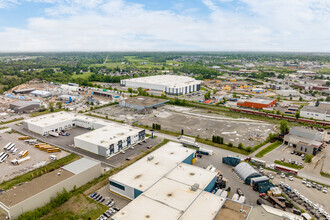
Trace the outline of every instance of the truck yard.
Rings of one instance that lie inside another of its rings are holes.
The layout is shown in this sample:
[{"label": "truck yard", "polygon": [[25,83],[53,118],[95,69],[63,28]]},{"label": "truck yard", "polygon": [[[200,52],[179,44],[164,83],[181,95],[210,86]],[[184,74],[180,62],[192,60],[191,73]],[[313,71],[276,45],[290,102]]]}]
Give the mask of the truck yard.
[{"label": "truck yard", "polygon": [[[14,132],[10,134],[6,133],[1,134],[0,142],[2,147],[0,152],[4,152],[4,147],[10,142],[15,143],[18,150],[16,154],[8,153],[9,157],[2,163],[0,165],[1,173],[2,173],[1,177],[0,182],[11,179],[14,177],[30,171],[37,168],[45,165],[51,162],[50,155],[55,155],[59,159],[64,157],[68,155],[68,153],[64,151],[58,152],[49,153],[40,150],[36,148],[32,145],[25,143],[24,140],[19,140],[17,139],[23,135]],[[15,165],[12,164],[11,161],[19,157],[19,152],[26,150],[28,151],[27,157],[30,157],[30,159],[23,162],[21,164]]]}]

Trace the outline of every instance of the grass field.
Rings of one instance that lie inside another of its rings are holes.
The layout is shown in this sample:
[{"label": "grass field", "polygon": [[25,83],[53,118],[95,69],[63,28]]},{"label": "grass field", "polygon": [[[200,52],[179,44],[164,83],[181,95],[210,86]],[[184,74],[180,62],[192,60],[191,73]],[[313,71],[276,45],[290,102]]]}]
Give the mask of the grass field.
[{"label": "grass field", "polygon": [[293,164],[285,162],[279,161],[280,160],[275,160],[274,163],[285,166],[296,169],[301,169],[304,167],[300,166]]},{"label": "grass field", "polygon": [[266,154],[273,150],[282,144],[282,142],[278,141],[277,141],[273,143],[259,152],[259,153],[256,154],[256,158],[257,157],[261,158],[262,157]]}]

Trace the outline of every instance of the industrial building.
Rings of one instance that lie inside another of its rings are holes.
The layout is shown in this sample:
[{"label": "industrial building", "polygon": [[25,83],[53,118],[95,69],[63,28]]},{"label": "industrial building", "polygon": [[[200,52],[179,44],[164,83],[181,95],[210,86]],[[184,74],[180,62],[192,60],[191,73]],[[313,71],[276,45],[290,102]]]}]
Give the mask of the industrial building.
[{"label": "industrial building", "polygon": [[[110,184],[110,190],[127,198],[134,199],[130,203],[112,217],[113,220],[129,219],[146,219],[144,218],[157,219],[219,219],[222,214],[218,214],[226,202],[226,198],[210,193],[215,185],[217,173],[212,171],[191,165],[195,151],[180,144],[172,142],[168,143],[125,169],[109,178]],[[239,207],[235,212],[239,213],[241,208],[245,209],[246,205],[232,201]],[[249,214],[251,208],[249,205],[246,214]]]},{"label": "industrial building", "polygon": [[30,94],[34,96],[39,97],[45,98],[53,96],[52,95],[52,93],[48,91],[39,90],[35,90],[30,93]]},{"label": "industrial building", "polygon": [[76,126],[85,128],[93,131],[74,137],[74,144],[75,146],[102,156],[112,156],[144,139],[145,137],[145,130],[133,127],[128,125],[111,122],[82,115],[66,112],[59,112],[25,120],[23,123],[24,128],[46,137],[51,132],[58,132],[72,128]]},{"label": "industrial building", "polygon": [[273,107],[276,103],[276,99],[269,100],[267,99],[262,99],[252,98],[248,100],[239,100],[239,103],[238,101],[237,106],[239,106],[249,108],[260,109]]},{"label": "industrial building", "polygon": [[104,97],[112,99],[113,94],[109,92],[105,91],[94,91],[90,94],[92,95]]},{"label": "industrial building", "polygon": [[4,212],[11,219],[16,219],[17,217],[25,212],[41,207],[48,202],[64,189],[68,191],[72,190],[75,187],[80,187],[93,179],[99,177],[101,174],[101,163],[93,160],[85,158],[82,158],[60,168],[45,174],[28,182],[26,182],[0,194],[0,210]]},{"label": "industrial building", "polygon": [[33,88],[29,88],[27,89],[17,90],[13,90],[13,92],[15,95],[20,94],[25,94],[30,93],[36,89]]},{"label": "industrial building", "polygon": [[307,129],[300,127],[292,127],[287,135],[284,136],[284,144],[286,144],[292,147],[295,151],[315,155],[321,150],[324,145],[323,140],[324,133],[316,130]]},{"label": "industrial building", "polygon": [[252,178],[258,177],[262,176],[259,172],[252,167],[252,166],[245,162],[241,162],[243,163],[239,163],[234,169],[234,171],[241,180],[246,184],[250,185],[250,182]]},{"label": "industrial building", "polygon": [[38,110],[40,108],[40,104],[38,102],[30,101],[15,101],[17,102],[10,103],[9,108],[13,110],[17,113],[22,113],[34,111]]},{"label": "industrial building", "polygon": [[300,116],[306,118],[311,118],[315,119],[320,120],[330,121],[330,103],[328,102],[321,102],[318,107],[313,106],[309,106],[305,105],[300,111]]},{"label": "industrial building", "polygon": [[78,86],[70,85],[62,84],[60,88],[62,91],[67,92],[77,92],[81,90],[82,89]]},{"label": "industrial building", "polygon": [[130,97],[126,99],[119,102],[120,107],[124,107],[131,108],[135,110],[139,111],[147,109],[157,108],[163,105],[167,102],[169,102],[169,100],[159,99],[158,98],[146,97],[139,96],[137,97]]},{"label": "industrial building", "polygon": [[169,75],[155,75],[157,76],[152,76],[137,78],[127,79],[121,80],[121,86],[136,88],[140,87],[144,89],[157,91],[164,92],[171,95],[181,95],[201,90],[201,81],[195,79],[187,76]]},{"label": "industrial building", "polygon": [[191,164],[195,153],[195,150],[183,147],[181,144],[173,142],[169,142],[163,146],[150,154],[131,165],[124,170],[114,175],[109,178],[110,190],[125,197],[130,199],[134,199],[158,181],[170,171],[175,168],[181,163],[187,163]]}]

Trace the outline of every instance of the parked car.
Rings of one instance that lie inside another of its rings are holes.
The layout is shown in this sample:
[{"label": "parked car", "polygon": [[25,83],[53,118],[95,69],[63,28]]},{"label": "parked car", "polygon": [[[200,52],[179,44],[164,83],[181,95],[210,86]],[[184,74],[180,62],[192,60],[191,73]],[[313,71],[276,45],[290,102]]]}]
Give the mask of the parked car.
[{"label": "parked car", "polygon": [[120,208],[116,207],[112,208],[117,211],[120,211]]},{"label": "parked car", "polygon": [[312,182],[312,187],[315,188],[316,188],[317,184],[314,182]]},{"label": "parked car", "polygon": [[292,152],[291,150],[291,154],[295,154],[295,153],[294,149]]},{"label": "parked car", "polygon": [[300,161],[299,166],[303,166],[303,164],[305,163],[301,162]]},{"label": "parked car", "polygon": [[322,191],[323,193],[327,193],[327,187],[323,187]]},{"label": "parked car", "polygon": [[293,181],[293,176],[289,176],[289,180],[292,181]]},{"label": "parked car", "polygon": [[307,182],[306,185],[309,189],[312,185],[311,184],[311,183],[312,182]]},{"label": "parked car", "polygon": [[103,203],[105,199],[105,198],[103,198],[98,202]]},{"label": "parked car", "polygon": [[298,161],[295,161],[295,165],[298,165]]},{"label": "parked car", "polygon": [[301,157],[304,158],[305,156],[305,154],[302,154]]},{"label": "parked car", "polygon": [[306,184],[306,179],[304,178],[303,177],[302,184]]},{"label": "parked car", "polygon": [[92,198],[94,198],[97,194],[98,193],[94,193],[89,196]]},{"label": "parked car", "polygon": [[316,187],[318,190],[322,190],[322,185],[318,184]]},{"label": "parked car", "polygon": [[268,175],[269,179],[273,179],[275,177],[271,174]]},{"label": "parked car", "polygon": [[281,178],[285,178],[285,174],[283,173],[281,173]]},{"label": "parked car", "polygon": [[146,147],[147,149],[151,149],[153,147],[151,145]]},{"label": "parked car", "polygon": [[281,161],[284,162],[285,160],[285,158],[282,158]]}]

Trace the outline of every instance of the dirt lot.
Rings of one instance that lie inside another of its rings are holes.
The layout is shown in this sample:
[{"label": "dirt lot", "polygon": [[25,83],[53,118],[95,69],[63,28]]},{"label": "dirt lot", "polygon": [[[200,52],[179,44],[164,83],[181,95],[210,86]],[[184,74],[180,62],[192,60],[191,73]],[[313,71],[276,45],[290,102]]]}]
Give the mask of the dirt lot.
[{"label": "dirt lot", "polygon": [[60,207],[55,209],[45,216],[40,219],[44,220],[49,219],[49,220],[60,219],[58,220],[67,219],[88,219],[89,217],[92,219],[96,219],[102,213],[107,210],[106,206],[101,205],[101,204],[91,200],[82,195],[78,195],[71,198],[61,206]]},{"label": "dirt lot", "polygon": [[158,109],[155,109],[140,113],[126,108],[121,108],[118,106],[112,106],[95,111],[101,114],[111,117],[117,120],[123,120],[131,123],[136,122],[152,126],[153,123],[161,124],[162,129],[178,132],[184,129],[185,134],[207,138],[212,138],[212,135],[218,135],[224,137],[225,142],[231,142],[236,146],[241,142],[246,146],[253,146],[263,141],[274,128],[274,125],[268,124],[263,122],[244,119],[240,118],[234,119],[215,114],[209,113],[208,111],[204,110],[166,105]]},{"label": "dirt lot", "polygon": [[[31,145],[25,143],[17,138],[23,135],[16,133],[8,134],[10,133],[5,133],[0,135],[0,142],[1,148],[0,152],[4,152],[3,148],[7,143],[11,142],[16,144],[18,151],[16,155],[9,153],[9,157],[4,162],[0,164],[0,168],[1,172],[0,181],[1,182],[5,180],[11,179],[14,177],[30,171],[47,164],[52,161],[49,158],[50,155],[55,155],[59,159],[64,157],[70,154],[64,151],[53,153],[48,153],[40,150]],[[30,160],[26,161],[19,165],[12,165],[10,161],[18,157],[18,152],[28,150],[30,154],[28,154],[31,158]]]}]

